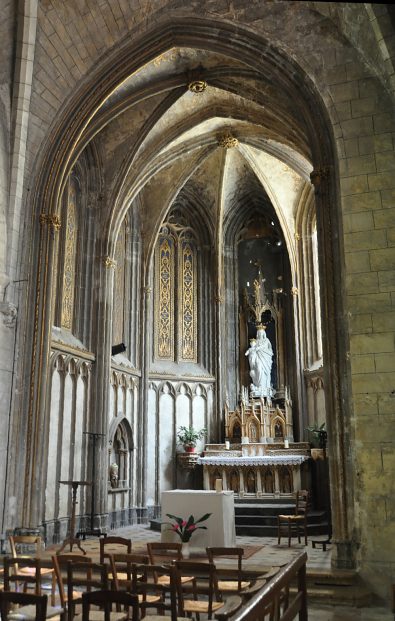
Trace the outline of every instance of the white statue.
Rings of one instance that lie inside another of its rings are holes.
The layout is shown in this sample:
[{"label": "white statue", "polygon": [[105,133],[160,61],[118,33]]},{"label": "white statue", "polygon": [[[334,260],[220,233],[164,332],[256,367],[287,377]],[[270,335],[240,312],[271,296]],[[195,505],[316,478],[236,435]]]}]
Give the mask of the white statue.
[{"label": "white statue", "polygon": [[257,339],[250,339],[250,346],[245,355],[249,357],[250,373],[252,384],[250,385],[252,397],[265,397],[269,399],[273,396],[274,392],[271,386],[271,373],[273,353],[272,346],[266,335],[265,328],[258,326],[257,335]]}]

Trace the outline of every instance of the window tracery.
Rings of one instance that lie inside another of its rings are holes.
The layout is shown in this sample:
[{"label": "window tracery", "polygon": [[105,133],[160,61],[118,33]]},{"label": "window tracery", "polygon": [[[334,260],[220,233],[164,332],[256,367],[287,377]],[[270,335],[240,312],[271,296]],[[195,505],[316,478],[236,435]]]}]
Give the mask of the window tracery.
[{"label": "window tracery", "polygon": [[180,217],[176,218],[173,213],[171,221],[163,225],[159,235],[156,250],[156,262],[155,277],[156,281],[155,314],[155,324],[158,328],[155,337],[155,358],[161,360],[197,362],[197,250],[195,238],[192,229],[185,224]]},{"label": "window tracery", "polygon": [[64,255],[63,276],[62,297],[61,318],[61,326],[71,331],[73,322],[74,293],[75,289],[76,242],[77,234],[76,199],[77,194],[74,180],[70,180],[68,191],[65,219]]}]

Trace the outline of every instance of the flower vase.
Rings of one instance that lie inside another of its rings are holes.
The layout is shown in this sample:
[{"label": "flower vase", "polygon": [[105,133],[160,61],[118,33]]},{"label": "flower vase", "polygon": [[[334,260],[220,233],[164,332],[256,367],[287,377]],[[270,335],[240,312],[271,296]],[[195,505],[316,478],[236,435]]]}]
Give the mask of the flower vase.
[{"label": "flower vase", "polygon": [[189,542],[182,542],[182,556],[184,560],[189,559],[190,557],[190,546]]}]

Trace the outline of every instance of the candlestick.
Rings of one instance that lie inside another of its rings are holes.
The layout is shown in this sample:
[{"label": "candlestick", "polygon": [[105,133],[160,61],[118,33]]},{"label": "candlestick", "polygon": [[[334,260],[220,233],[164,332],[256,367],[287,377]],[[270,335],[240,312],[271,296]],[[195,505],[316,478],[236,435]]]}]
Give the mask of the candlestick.
[{"label": "candlestick", "polygon": [[222,484],[222,479],[218,479],[218,477],[215,481],[215,491],[218,492],[222,492],[223,489]]},{"label": "candlestick", "polygon": [[289,442],[288,440],[284,440],[284,448],[287,449],[289,448]]},{"label": "candlestick", "polygon": [[230,449],[230,441],[226,440],[225,443],[225,449],[228,450]]}]

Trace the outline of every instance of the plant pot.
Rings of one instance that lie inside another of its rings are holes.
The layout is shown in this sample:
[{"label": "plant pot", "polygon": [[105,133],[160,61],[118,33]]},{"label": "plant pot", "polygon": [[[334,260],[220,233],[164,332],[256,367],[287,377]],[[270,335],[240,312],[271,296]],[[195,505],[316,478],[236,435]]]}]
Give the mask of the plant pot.
[{"label": "plant pot", "polygon": [[184,448],[185,452],[190,453],[194,453],[196,449],[196,447],[195,446],[185,445]]},{"label": "plant pot", "polygon": [[324,460],[326,457],[326,450],[321,448],[311,448],[311,455],[312,459],[317,460]]},{"label": "plant pot", "polygon": [[182,555],[184,560],[189,559],[190,557],[190,546],[189,542],[182,542]]}]

